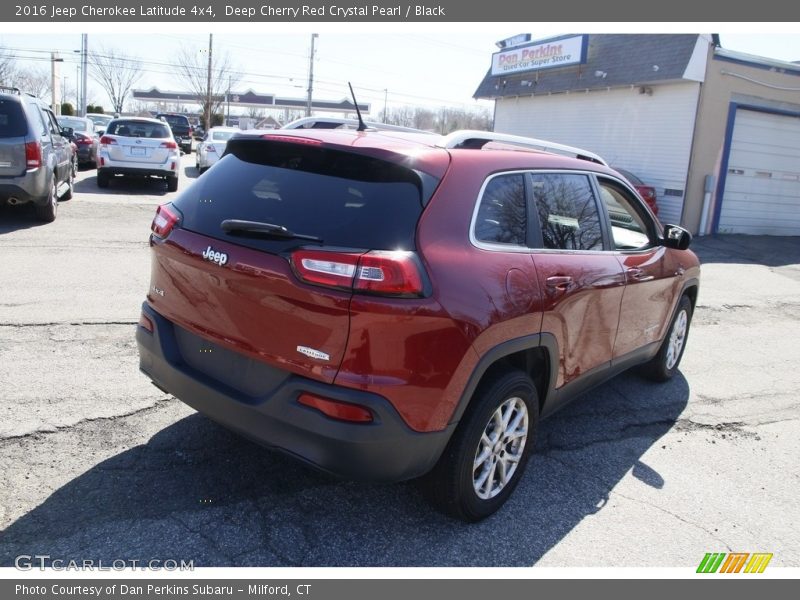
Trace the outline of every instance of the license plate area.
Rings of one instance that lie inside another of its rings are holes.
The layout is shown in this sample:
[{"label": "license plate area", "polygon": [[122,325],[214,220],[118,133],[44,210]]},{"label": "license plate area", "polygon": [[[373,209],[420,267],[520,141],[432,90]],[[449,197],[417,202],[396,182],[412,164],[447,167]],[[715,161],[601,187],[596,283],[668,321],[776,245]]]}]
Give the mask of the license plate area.
[{"label": "license plate area", "polygon": [[146,149],[142,147],[132,147],[130,150],[131,155],[134,156],[146,156]]}]

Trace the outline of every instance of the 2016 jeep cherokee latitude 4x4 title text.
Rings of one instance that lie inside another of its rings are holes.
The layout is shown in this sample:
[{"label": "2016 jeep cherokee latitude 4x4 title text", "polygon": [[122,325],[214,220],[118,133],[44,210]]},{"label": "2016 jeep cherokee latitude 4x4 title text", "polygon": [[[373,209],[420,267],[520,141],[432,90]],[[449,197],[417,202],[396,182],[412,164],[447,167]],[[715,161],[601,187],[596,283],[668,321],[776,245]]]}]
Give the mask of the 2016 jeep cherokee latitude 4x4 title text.
[{"label": "2016 jeep cherokee latitude 4x4 title text", "polygon": [[691,235],[680,227],[660,224],[629,184],[598,157],[579,149],[543,144],[557,153],[509,148],[508,143],[537,146],[537,142],[482,132],[458,132],[446,137],[401,132],[310,129],[235,135],[217,166],[173,202],[159,207],[152,225],[152,277],[137,333],[141,369],[162,389],[237,432],[343,477],[376,481],[400,481],[422,476],[431,500],[447,513],[471,522],[490,515],[504,503],[520,479],[533,448],[538,421],[581,392],[636,364],[653,379],[667,380],[676,372],[684,349],[699,282],[699,260],[687,249]]}]

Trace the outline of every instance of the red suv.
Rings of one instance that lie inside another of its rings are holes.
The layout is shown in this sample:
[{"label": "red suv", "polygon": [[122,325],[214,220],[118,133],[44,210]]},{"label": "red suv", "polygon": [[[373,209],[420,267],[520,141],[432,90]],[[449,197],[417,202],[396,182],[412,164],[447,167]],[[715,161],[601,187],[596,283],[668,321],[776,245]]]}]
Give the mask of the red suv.
[{"label": "red suv", "polygon": [[160,388],[240,434],[339,476],[358,480],[398,481],[421,477],[433,502],[450,515],[474,522],[495,512],[514,491],[532,451],[538,421],[586,390],[636,364],[657,381],[672,378],[681,359],[698,290],[699,266],[686,229],[660,224],[626,180],[589,152],[545,142],[481,132],[458,132],[445,137],[420,133],[310,129],[235,135],[217,166],[171,203],[159,207],[152,225],[152,278],[137,332],[141,369]]}]

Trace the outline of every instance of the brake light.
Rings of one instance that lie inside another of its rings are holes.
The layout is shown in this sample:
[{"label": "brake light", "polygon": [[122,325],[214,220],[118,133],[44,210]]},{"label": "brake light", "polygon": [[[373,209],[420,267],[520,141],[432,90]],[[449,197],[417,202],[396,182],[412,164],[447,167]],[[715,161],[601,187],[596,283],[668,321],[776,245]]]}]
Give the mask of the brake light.
[{"label": "brake light", "polygon": [[648,186],[645,186],[637,188],[643,198],[647,200],[654,199],[656,195],[654,188]]},{"label": "brake light", "polygon": [[93,144],[91,139],[84,136],[80,136],[82,137],[76,137],[75,139],[75,143],[79,145],[89,145]]},{"label": "brake light", "polygon": [[177,149],[178,147],[177,143],[175,141],[171,140],[170,141],[166,141],[161,143],[160,146],[162,148],[173,149]]},{"label": "brake light", "polygon": [[310,138],[283,135],[263,134],[260,138],[272,141],[286,142],[300,144],[319,146],[323,143],[322,140]]},{"label": "brake light", "polygon": [[170,209],[171,204],[165,204],[158,207],[154,218],[151,227],[152,234],[156,237],[162,239],[166,238],[173,229],[179,220],[179,216],[177,212]]},{"label": "brake light", "polygon": [[359,254],[353,253],[330,252],[315,250],[297,250],[291,256],[291,263],[296,273],[300,279],[309,283],[331,287],[336,287],[352,289],[353,285],[353,279],[358,263]]},{"label": "brake light", "polygon": [[380,295],[411,297],[423,295],[425,287],[421,268],[414,252],[398,251],[371,251],[363,254],[301,249],[291,255],[291,263],[298,277],[305,282],[320,285],[347,289]]},{"label": "brake light", "polygon": [[37,141],[25,142],[26,165],[27,169],[32,169],[39,168],[42,164],[42,149],[41,144]]},{"label": "brake light", "polygon": [[117,143],[116,139],[110,136],[104,135],[100,138],[100,144],[103,145],[116,145]]},{"label": "brake light", "polygon": [[298,402],[303,405],[313,408],[334,419],[358,423],[368,423],[373,421],[373,417],[371,411],[365,407],[358,405],[330,399],[307,393],[302,393],[298,398]]}]

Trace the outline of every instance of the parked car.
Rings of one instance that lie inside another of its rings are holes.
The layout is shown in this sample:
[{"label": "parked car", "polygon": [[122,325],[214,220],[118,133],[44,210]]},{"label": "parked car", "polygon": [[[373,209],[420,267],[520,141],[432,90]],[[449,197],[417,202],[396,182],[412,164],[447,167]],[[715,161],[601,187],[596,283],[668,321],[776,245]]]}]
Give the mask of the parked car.
[{"label": "parked car", "polygon": [[612,167],[620,174],[636,189],[656,216],[658,216],[659,209],[657,202],[657,197],[655,187],[646,184],[638,177],[629,171],[618,167]]},{"label": "parked car", "polygon": [[192,152],[193,129],[187,115],[178,113],[158,113],[156,118],[167,122],[172,130],[175,140],[180,147],[181,151],[187,154]]},{"label": "parked car", "polygon": [[63,134],[54,114],[47,104],[32,95],[11,87],[0,87],[0,201],[12,205],[33,203],[38,219],[47,222],[54,221],[57,215],[58,201],[71,199],[73,192],[72,151],[69,140]]},{"label": "parked car", "polygon": [[[677,374],[699,287],[699,262],[688,246],[692,236],[678,225],[660,225],[625,179],[590,152],[553,143],[484,132],[457,132],[445,137],[421,133],[313,128],[240,133],[229,140],[224,158],[173,201],[158,207],[151,229],[152,268],[150,286],[137,329],[141,369],[160,388],[240,434],[336,475],[352,479],[389,482],[421,478],[430,500],[447,513],[467,521],[479,520],[498,510],[515,488],[533,451],[538,421],[595,385],[635,365],[653,380],[665,381]],[[629,215],[622,227],[609,217],[609,209]]]},{"label": "parked car", "polygon": [[178,187],[178,171],[180,164],[180,155],[177,144],[168,125],[160,120],[139,117],[114,119],[108,125],[105,133],[100,139],[97,183],[100,188],[108,187],[110,180],[115,176],[158,177],[166,179],[168,191],[176,191]]},{"label": "parked car", "polygon": [[59,116],[58,121],[62,128],[69,128],[73,133],[67,137],[74,143],[76,150],[76,163],[78,166],[83,165],[88,165],[94,168],[97,163],[97,155],[99,143],[99,136],[96,132],[94,123],[91,119],[71,116]]},{"label": "parked car", "polygon": [[199,173],[202,173],[218,161],[224,152],[228,140],[240,130],[236,128],[226,127],[213,127],[198,145],[195,151],[196,157],[196,167]]},{"label": "parked car", "polygon": [[94,122],[96,131],[98,135],[103,135],[107,126],[113,119],[112,115],[108,115],[101,113],[87,113],[86,117]]}]

